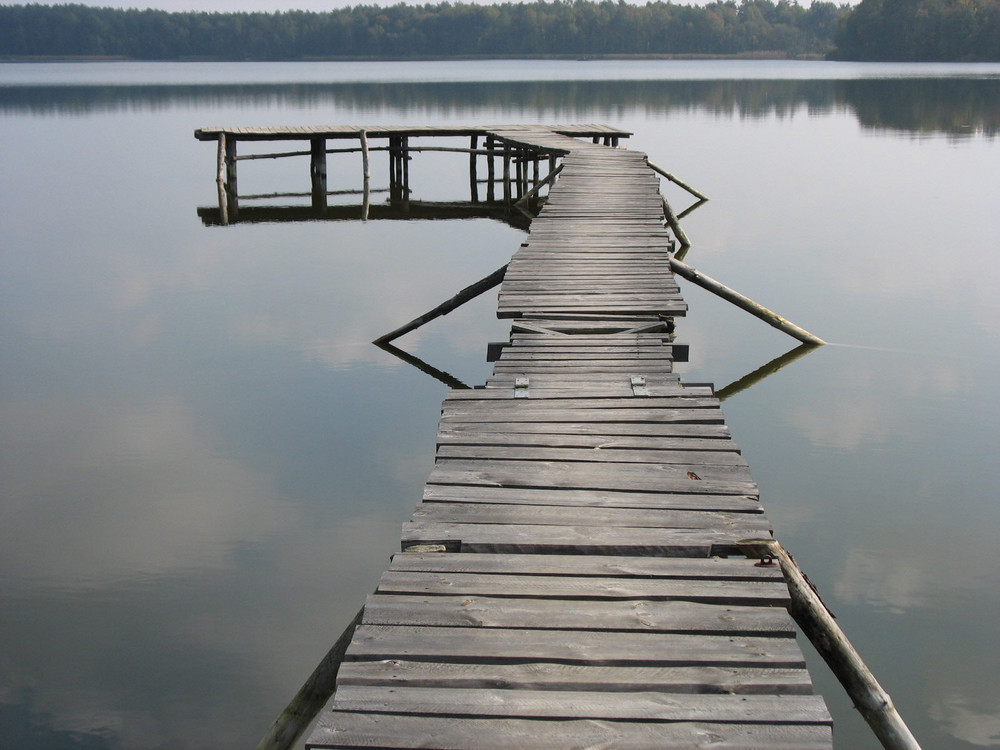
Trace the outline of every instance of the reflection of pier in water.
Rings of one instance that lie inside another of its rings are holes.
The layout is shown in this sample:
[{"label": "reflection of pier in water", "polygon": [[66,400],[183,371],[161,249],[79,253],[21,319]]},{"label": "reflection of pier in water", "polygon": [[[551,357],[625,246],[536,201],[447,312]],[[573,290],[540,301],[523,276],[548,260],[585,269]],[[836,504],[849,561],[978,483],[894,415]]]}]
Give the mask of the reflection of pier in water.
[{"label": "reflection of pier in water", "polygon": [[[520,211],[512,211],[499,202],[432,202],[411,200],[406,207],[389,203],[374,203],[367,206],[367,218],[371,220],[442,220],[483,218],[501,221],[519,229],[527,230],[531,219]],[[231,215],[222,207],[201,207],[196,210],[205,225],[315,221],[355,221],[361,219],[366,210],[363,204],[349,205],[329,205],[321,209],[305,206],[240,205],[237,214]]]}]

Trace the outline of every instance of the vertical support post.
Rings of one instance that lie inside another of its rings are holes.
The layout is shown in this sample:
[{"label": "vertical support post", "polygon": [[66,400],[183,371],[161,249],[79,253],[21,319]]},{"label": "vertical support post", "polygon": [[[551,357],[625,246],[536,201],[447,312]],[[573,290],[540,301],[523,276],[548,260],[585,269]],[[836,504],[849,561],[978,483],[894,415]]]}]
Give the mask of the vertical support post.
[{"label": "vertical support post", "polygon": [[516,183],[515,188],[515,196],[519,199],[523,196],[523,176],[525,164],[521,149],[517,149],[514,156],[515,164],[515,179]]},{"label": "vertical support post", "polygon": [[361,130],[359,134],[362,152],[363,180],[363,197],[362,220],[367,222],[370,202],[370,179],[371,175],[370,170],[369,152],[367,135],[365,130]]},{"label": "vertical support post", "polygon": [[410,159],[408,145],[408,136],[401,136],[401,155],[402,177],[402,198],[404,211],[409,211],[409,199],[410,195],[409,182],[409,161]]},{"label": "vertical support post", "polygon": [[310,143],[310,161],[311,193],[312,209],[325,213],[327,208],[327,175],[326,152],[326,140],[322,138],[311,138]]},{"label": "vertical support post", "polygon": [[487,158],[487,201],[492,202],[495,200],[495,168],[494,159],[495,139],[491,136],[487,136],[485,142],[485,147],[488,153]]},{"label": "vertical support post", "polygon": [[228,205],[225,182],[226,176],[226,137],[224,133],[220,133],[218,137],[217,160],[217,175],[216,180],[217,184],[220,219],[221,225],[225,226],[229,224],[228,209]]},{"label": "vertical support post", "polygon": [[235,138],[227,138],[225,142],[226,186],[228,219],[232,220],[236,219],[238,215],[238,196],[237,173],[237,142]]},{"label": "vertical support post", "polygon": [[470,156],[470,183],[471,201],[474,205],[479,202],[478,185],[478,171],[477,166],[478,156],[476,152],[478,144],[478,136],[474,134],[471,138],[470,147],[471,151]]},{"label": "vertical support post", "polygon": [[399,136],[390,136],[388,153],[389,163],[389,184],[390,204],[394,204],[400,199],[399,190],[399,185],[401,177],[398,158],[399,148]]},{"label": "vertical support post", "polygon": [[504,143],[503,166],[503,193],[505,206],[509,208],[511,204],[511,178],[510,174],[511,150],[509,143]]}]

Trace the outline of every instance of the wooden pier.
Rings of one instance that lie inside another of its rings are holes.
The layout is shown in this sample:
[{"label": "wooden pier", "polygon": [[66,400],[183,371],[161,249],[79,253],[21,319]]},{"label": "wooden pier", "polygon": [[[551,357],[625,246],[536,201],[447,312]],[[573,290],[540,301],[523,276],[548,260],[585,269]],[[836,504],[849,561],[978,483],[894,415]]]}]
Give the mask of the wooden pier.
[{"label": "wooden pier", "polygon": [[[831,719],[822,698],[815,695],[787,608],[789,593],[780,566],[742,556],[740,541],[771,536],[749,468],[732,438],[711,385],[683,383],[673,372],[673,321],[687,310],[670,269],[671,243],[657,178],[641,152],[612,147],[619,137],[582,129],[517,126],[462,133],[486,139],[491,153],[551,154],[562,166],[526,241],[511,260],[499,293],[498,314],[512,320],[511,333],[484,388],[450,390],[442,406],[435,464],[413,516],[403,526],[400,550],[368,599],[339,673],[336,695],[305,744],[309,748],[553,749],[558,748],[832,748]],[[507,190],[530,192],[516,171]]]}]

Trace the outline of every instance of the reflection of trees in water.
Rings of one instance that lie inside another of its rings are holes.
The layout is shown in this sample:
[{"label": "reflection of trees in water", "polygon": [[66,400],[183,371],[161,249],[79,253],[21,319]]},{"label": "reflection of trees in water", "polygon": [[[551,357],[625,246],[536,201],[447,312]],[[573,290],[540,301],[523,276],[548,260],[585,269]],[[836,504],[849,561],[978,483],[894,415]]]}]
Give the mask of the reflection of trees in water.
[{"label": "reflection of trees in water", "polygon": [[838,82],[838,99],[850,105],[863,128],[933,134],[938,133],[960,136],[981,133],[994,138],[1000,131],[1000,79],[951,78],[945,79],[852,80]]},{"label": "reflection of trees in water", "polygon": [[199,85],[0,87],[0,112],[71,115],[128,110],[245,105],[317,108],[334,106],[347,113],[382,109],[405,114],[422,113],[429,122],[442,115],[460,119],[466,112],[471,116],[485,108],[504,108],[506,119],[517,120],[519,112],[528,117],[559,121],[619,115],[637,111],[649,114],[704,110],[720,117],[733,116],[757,118],[787,115],[802,107],[811,113],[825,113],[841,106],[855,113],[863,127],[919,133],[943,133],[959,136],[981,133],[994,137],[1000,128],[1000,78],[959,78],[823,80],[672,80],[489,82]]}]

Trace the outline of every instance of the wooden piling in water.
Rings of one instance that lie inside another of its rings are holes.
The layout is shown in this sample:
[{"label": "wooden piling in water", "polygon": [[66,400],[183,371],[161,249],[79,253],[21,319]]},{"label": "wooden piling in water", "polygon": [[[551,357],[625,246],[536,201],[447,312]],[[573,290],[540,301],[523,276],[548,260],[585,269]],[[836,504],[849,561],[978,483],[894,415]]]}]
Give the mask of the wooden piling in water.
[{"label": "wooden piling in water", "polygon": [[327,177],[326,142],[324,138],[313,138],[310,142],[311,147],[310,158],[310,168],[312,203],[312,207],[317,210],[324,211],[327,207]]}]

